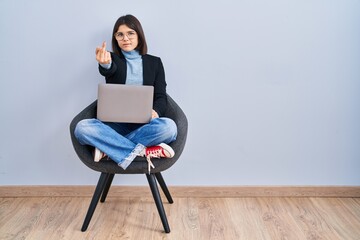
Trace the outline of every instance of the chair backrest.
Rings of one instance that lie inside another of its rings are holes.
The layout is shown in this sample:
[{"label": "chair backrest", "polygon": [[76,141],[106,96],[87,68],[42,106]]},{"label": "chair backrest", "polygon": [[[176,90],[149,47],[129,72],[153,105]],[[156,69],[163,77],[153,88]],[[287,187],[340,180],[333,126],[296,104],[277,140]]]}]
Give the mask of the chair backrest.
[{"label": "chair backrest", "polygon": [[[97,101],[94,101],[77,115],[74,118],[70,124],[70,133],[73,146],[78,156],[83,163],[90,168],[96,171],[102,172],[113,173],[134,174],[147,173],[148,169],[146,159],[142,157],[136,157],[131,165],[125,170],[118,166],[112,161],[106,161],[94,162],[92,152],[93,148],[90,146],[80,144],[74,136],[74,131],[78,122],[84,119],[95,118],[97,109]],[[185,114],[175,101],[168,95],[168,103],[167,110],[164,116],[170,118],[176,123],[178,130],[177,140],[173,142],[169,145],[175,150],[175,157],[168,159],[154,159],[152,160],[156,168],[151,170],[154,172],[161,172],[172,166],[178,159],[182,153],[186,142],[188,127],[188,122]]]}]

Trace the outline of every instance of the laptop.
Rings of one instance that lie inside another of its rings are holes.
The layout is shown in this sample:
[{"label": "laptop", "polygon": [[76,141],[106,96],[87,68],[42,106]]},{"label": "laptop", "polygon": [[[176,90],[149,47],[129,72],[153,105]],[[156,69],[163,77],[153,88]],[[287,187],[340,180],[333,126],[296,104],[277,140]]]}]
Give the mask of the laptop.
[{"label": "laptop", "polygon": [[139,123],[147,123],[151,120],[153,105],[153,98],[154,86],[148,86],[128,85],[120,84],[98,84],[97,118],[102,121],[107,122]]}]

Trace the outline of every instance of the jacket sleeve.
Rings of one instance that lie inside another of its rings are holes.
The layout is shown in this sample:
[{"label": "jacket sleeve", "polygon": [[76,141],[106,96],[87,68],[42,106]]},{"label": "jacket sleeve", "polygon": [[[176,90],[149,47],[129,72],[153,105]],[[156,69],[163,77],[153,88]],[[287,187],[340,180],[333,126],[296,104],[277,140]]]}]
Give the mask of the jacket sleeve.
[{"label": "jacket sleeve", "polygon": [[167,85],[165,79],[165,75],[164,68],[162,62],[160,58],[158,58],[157,72],[155,77],[154,86],[154,102],[153,107],[160,117],[164,115],[166,111],[167,105],[167,98],[166,87]]},{"label": "jacket sleeve", "polygon": [[106,78],[108,78],[114,76],[117,70],[117,66],[114,60],[116,59],[114,59],[114,55],[115,54],[111,53],[112,60],[111,65],[109,69],[102,67],[99,63],[99,66],[98,66],[100,74]]}]

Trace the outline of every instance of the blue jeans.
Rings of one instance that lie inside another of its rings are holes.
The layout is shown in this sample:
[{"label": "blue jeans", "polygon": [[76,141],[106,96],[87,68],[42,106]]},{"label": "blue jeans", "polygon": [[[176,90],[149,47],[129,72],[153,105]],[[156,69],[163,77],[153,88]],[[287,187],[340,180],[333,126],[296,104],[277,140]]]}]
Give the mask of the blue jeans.
[{"label": "blue jeans", "polygon": [[95,147],[106,154],[120,166],[124,169],[126,169],[134,159],[137,156],[142,152],[145,147],[157,145],[161,143],[165,143],[167,144],[175,140],[177,135],[177,127],[173,119],[163,118],[154,118],[149,123],[145,124],[120,123],[106,122],[102,122],[97,119],[85,119],[78,122],[74,133],[79,142],[84,145],[87,144]]}]

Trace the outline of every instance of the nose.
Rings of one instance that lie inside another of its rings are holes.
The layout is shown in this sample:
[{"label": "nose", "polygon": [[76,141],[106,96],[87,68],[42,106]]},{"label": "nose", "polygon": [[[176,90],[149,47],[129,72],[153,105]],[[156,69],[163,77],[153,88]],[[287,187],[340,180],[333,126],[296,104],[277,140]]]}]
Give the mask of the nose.
[{"label": "nose", "polygon": [[128,34],[124,34],[123,38],[124,42],[126,37],[126,40],[129,40],[128,36],[126,35]]}]

